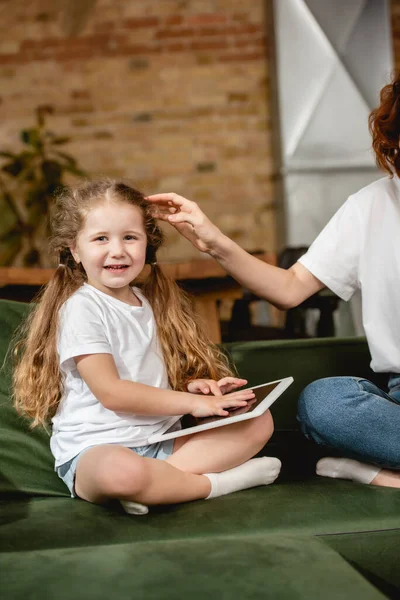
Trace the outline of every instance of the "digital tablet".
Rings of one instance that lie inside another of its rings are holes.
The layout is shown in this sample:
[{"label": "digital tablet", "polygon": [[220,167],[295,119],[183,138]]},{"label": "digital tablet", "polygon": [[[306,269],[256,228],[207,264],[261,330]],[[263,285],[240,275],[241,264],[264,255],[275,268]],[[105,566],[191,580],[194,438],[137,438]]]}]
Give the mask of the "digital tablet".
[{"label": "digital tablet", "polygon": [[258,417],[263,414],[294,381],[293,376],[249,388],[253,390],[255,394],[255,398],[249,402],[247,406],[235,408],[229,408],[229,416],[213,416],[201,419],[197,419],[194,425],[180,430],[153,435],[149,439],[149,443],[155,443],[215,428],[246,420]]}]

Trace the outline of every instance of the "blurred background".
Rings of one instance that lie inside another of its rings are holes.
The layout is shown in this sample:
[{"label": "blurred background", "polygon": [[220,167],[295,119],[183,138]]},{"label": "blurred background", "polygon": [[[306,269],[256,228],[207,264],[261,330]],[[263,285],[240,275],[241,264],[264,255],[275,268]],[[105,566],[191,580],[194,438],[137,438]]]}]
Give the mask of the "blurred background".
[{"label": "blurred background", "polygon": [[[306,249],[348,195],[381,176],[374,163],[367,123],[368,113],[378,102],[380,88],[389,81],[393,68],[400,64],[400,0],[215,0],[0,0],[0,297],[29,301],[50,276],[54,263],[47,254],[46,240],[54,190],[85,176],[129,177],[146,194],[172,190],[197,201],[214,222],[242,247],[270,263],[289,268]],[[326,290],[293,311],[283,314],[240,287],[171,228],[161,258],[167,271],[193,295],[215,341],[363,334],[358,296],[347,305]]]}]

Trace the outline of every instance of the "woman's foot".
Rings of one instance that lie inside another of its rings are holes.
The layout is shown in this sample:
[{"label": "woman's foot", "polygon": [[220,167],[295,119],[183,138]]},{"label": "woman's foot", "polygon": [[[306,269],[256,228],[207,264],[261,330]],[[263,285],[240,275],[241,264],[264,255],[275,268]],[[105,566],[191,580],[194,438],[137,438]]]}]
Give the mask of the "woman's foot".
[{"label": "woman's foot", "polygon": [[316,468],[316,473],[321,476],[335,478],[346,479],[366,484],[371,484],[381,471],[379,467],[373,465],[362,463],[352,459],[327,457],[318,461]]}]

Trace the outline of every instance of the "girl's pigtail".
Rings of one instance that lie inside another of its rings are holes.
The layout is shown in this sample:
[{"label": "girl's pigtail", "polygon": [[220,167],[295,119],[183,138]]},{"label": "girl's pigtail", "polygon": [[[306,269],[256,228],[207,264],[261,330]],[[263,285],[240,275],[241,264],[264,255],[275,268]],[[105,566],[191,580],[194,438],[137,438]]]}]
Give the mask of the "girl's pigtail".
[{"label": "girl's pigtail", "polygon": [[33,420],[32,428],[40,424],[44,425],[55,414],[60,398],[62,390],[62,383],[57,350],[57,331],[60,308],[64,303],[82,284],[84,280],[84,272],[80,265],[74,265],[69,261],[59,265],[50,281],[35,299],[35,303],[28,317],[16,333],[13,343],[15,366],[13,376],[14,404],[19,413],[24,413]]},{"label": "girl's pigtail", "polygon": [[168,372],[171,387],[176,390],[186,390],[188,381],[199,378],[210,378],[216,380],[233,374],[226,357],[209,339],[204,331],[204,327],[193,309],[191,300],[178,286],[174,281],[165,275],[157,263],[151,263],[151,273],[142,286],[144,294],[151,304],[156,321],[158,334]]}]

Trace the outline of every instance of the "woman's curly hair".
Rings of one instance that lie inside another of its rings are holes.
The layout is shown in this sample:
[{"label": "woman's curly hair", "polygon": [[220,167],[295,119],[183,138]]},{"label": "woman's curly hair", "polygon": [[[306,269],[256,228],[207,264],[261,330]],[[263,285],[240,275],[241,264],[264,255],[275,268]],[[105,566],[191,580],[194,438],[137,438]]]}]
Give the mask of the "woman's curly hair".
[{"label": "woman's curly hair", "polygon": [[369,129],[372,136],[372,146],[375,153],[376,163],[378,167],[388,172],[391,177],[395,174],[400,177],[400,156],[399,152],[400,134],[400,73],[393,74],[392,82],[382,88],[380,95],[380,105],[372,111],[369,116]]}]

